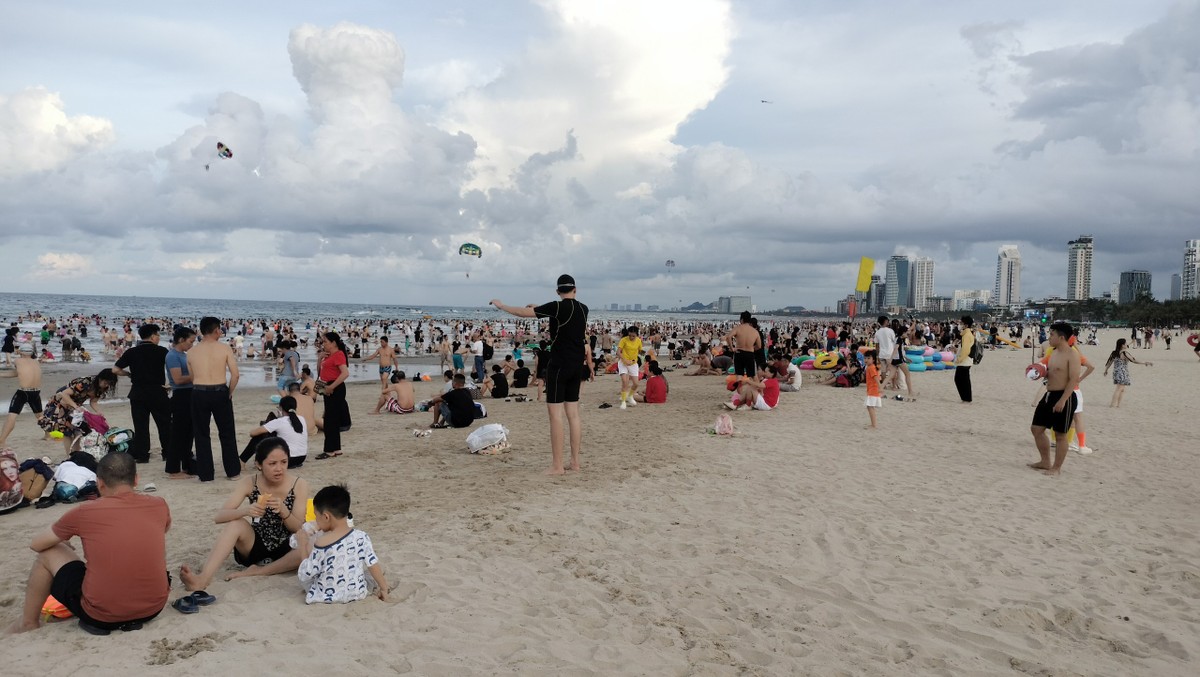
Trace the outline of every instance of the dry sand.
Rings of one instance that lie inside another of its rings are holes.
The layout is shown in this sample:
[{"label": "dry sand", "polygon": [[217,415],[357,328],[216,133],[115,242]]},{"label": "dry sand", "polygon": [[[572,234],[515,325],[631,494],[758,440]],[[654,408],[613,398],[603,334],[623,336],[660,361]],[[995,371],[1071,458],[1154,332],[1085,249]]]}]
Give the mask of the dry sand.
[{"label": "dry sand", "polygon": [[[723,394],[717,378],[671,375],[669,404],[596,410],[619,390],[615,375],[586,386],[582,401],[586,433],[583,472],[556,479],[541,476],[549,457],[544,405],[492,402],[490,419],[511,428],[511,454],[487,457],[466,454],[463,431],[441,430],[417,440],[408,429],[429,424],[429,414],[366,416],[378,389],[367,383],[350,388],[354,424],[341,459],[309,462],[300,472],[315,488],[338,481],[350,484],[357,525],[371,535],[392,584],[394,601],[306,607],[294,575],[215,582],[208,588],[220,601],[188,617],[169,609],[142,630],[98,639],[63,621],[0,644],[5,675],[68,674],[265,674],[778,675],[1194,675],[1200,650],[1200,547],[1197,543],[1195,395],[1200,363],[1181,340],[1173,350],[1134,351],[1156,363],[1153,368],[1132,367],[1133,382],[1120,409],[1107,408],[1113,385],[1097,371],[1084,385],[1091,456],[1070,455],[1061,478],[1049,478],[1024,467],[1036,457],[1028,429],[1035,388],[1021,373],[1029,351],[990,352],[975,370],[976,404],[958,404],[950,372],[917,374],[918,403],[886,402],[876,431],[865,430],[864,391],[805,386],[801,393],[784,393],[777,412],[735,412],[736,437],[707,436]],[[167,481],[158,462],[142,474],[171,505],[174,525],[168,537],[168,564],[201,564],[218,529],[210,520],[230,484]],[[1,517],[9,546],[0,553],[0,608],[15,618],[32,555],[23,545],[68,508],[59,506]],[[238,391],[240,437],[269,410],[266,391]],[[54,453],[25,414],[11,440],[22,456]],[[1101,364],[1118,332],[1084,351]],[[127,407],[108,407],[114,423],[129,424]]]}]

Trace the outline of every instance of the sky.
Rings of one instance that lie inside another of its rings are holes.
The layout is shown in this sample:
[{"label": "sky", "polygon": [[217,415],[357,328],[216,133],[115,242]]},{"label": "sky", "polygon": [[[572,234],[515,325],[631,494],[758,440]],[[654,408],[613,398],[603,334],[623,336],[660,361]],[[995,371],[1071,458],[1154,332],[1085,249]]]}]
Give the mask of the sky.
[{"label": "sky", "polygon": [[[584,302],[672,306],[749,293],[759,308],[831,306],[853,289],[859,259],[905,254],[935,260],[935,294],[993,286],[998,247],[1016,243],[1024,261],[1023,296],[1066,295],[1066,243],[1084,233],[1096,238],[1092,293],[1100,295],[1127,269],[1151,270],[1155,297],[1166,298],[1187,239],[1200,238],[1200,0],[933,1],[929,0],[689,0],[365,2],[0,2],[0,291],[480,306],[497,297],[512,305],[549,300],[559,273],[573,274]],[[457,254],[465,241],[480,245],[478,259]],[[232,148],[233,158],[217,156],[218,141]]]}]

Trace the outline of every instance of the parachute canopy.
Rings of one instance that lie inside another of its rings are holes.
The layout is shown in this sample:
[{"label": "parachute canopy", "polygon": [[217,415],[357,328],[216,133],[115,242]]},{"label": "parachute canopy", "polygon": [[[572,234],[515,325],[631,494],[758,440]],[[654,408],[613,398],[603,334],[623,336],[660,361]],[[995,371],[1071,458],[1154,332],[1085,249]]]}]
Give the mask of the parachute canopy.
[{"label": "parachute canopy", "polygon": [[676,264],[674,260],[667,260],[665,264],[667,268],[671,268],[675,267]]},{"label": "parachute canopy", "polygon": [[[216,146],[217,148],[217,159],[227,159],[232,158],[232,150],[222,142],[217,142]],[[210,170],[211,162],[205,165],[206,171]]]},{"label": "parachute canopy", "polygon": [[482,250],[478,245],[471,243],[463,243],[457,252],[461,255],[473,256],[481,258],[482,254]]}]

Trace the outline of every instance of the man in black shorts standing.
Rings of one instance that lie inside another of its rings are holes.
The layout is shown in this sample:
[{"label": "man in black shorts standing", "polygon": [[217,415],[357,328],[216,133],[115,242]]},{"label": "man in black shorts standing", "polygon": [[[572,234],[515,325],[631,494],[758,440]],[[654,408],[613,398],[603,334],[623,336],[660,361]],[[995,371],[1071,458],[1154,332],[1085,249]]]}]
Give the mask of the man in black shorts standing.
[{"label": "man in black shorts standing", "polygon": [[565,473],[563,461],[563,435],[562,416],[565,411],[570,431],[571,459],[570,470],[580,471],[580,450],[582,439],[582,427],[579,410],[580,385],[585,373],[591,374],[594,366],[590,347],[585,338],[588,308],[576,300],[575,279],[565,274],[558,277],[556,290],[560,300],[538,306],[517,307],[507,306],[497,299],[491,300],[491,305],[514,316],[526,318],[548,318],[550,339],[549,354],[545,380],[552,450],[552,464],[545,474],[560,475]]},{"label": "man in black shorts standing", "polygon": [[[1046,393],[1036,406],[1031,428],[1040,457],[1039,462],[1028,464],[1032,468],[1041,470],[1048,475],[1058,475],[1069,450],[1069,434],[1077,404],[1075,392],[1079,386],[1081,371],[1081,361],[1079,352],[1070,348],[1068,341],[1073,333],[1072,327],[1066,322],[1056,322],[1050,326],[1049,345],[1054,348],[1047,365]],[[1056,437],[1056,450],[1054,462],[1050,462],[1049,441],[1045,434],[1048,429],[1052,429]]]}]

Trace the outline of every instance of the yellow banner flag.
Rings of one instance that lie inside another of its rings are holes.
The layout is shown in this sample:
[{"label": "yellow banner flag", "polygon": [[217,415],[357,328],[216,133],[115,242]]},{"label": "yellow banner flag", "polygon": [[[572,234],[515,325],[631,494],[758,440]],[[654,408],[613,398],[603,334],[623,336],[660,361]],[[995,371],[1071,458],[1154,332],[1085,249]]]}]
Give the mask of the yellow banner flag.
[{"label": "yellow banner flag", "polygon": [[874,260],[863,256],[860,262],[860,266],[857,279],[857,283],[855,288],[857,292],[865,292],[869,291],[872,276],[874,268]]}]

